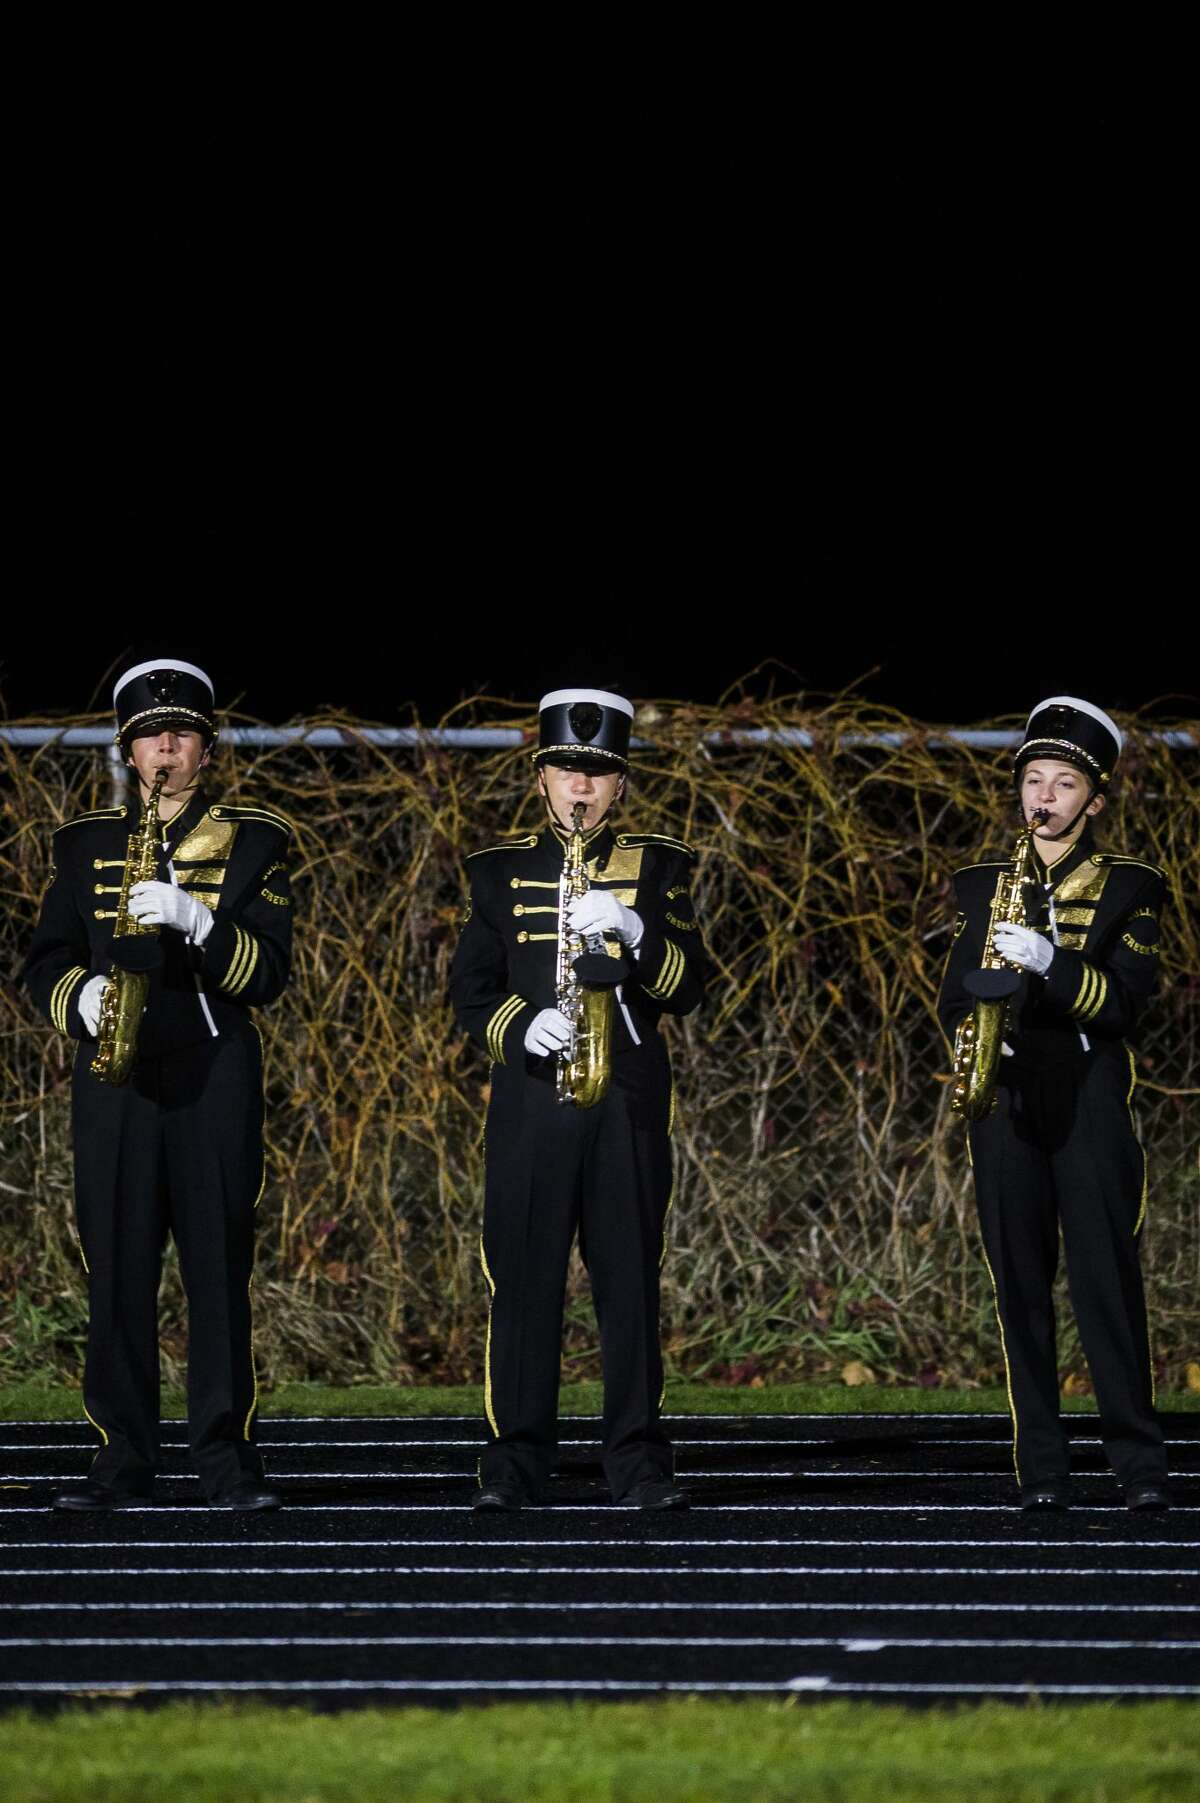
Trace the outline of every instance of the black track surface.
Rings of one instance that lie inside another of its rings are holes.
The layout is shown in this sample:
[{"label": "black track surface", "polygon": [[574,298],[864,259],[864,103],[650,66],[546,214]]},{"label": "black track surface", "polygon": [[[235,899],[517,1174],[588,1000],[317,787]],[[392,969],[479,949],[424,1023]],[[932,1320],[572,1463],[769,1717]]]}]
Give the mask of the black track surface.
[{"label": "black track surface", "polygon": [[692,1691],[867,1696],[915,1701],[986,1696],[1200,1696],[1200,1416],[1167,1418],[1176,1507],[1165,1517],[1131,1515],[1121,1504],[1090,1421],[1074,1418],[1077,1507],[1064,1517],[1025,1517],[1015,1509],[1006,1417],[676,1417],[671,1425],[694,1506],[687,1515],[638,1514],[611,1506],[600,1475],[594,1418],[563,1421],[562,1469],[545,1504],[515,1516],[477,1517],[469,1510],[480,1434],[474,1419],[275,1420],[262,1426],[269,1471],[289,1502],[279,1515],[242,1517],[204,1507],[187,1472],[181,1423],[170,1426],[166,1475],[153,1504],[100,1517],[54,1515],[44,1504],[51,1487],[86,1471],[91,1433],[72,1424],[0,1424],[0,1703],[53,1702],[80,1695],[144,1697],[230,1693],[326,1704]]}]

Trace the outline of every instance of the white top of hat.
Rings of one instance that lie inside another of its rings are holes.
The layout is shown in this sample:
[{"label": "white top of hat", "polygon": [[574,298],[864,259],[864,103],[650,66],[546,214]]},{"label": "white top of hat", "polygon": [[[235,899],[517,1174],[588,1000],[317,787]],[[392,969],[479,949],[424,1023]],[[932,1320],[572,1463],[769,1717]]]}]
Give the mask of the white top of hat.
[{"label": "white top of hat", "polygon": [[173,670],[193,676],[203,682],[208,689],[210,698],[214,695],[212,681],[203,670],[191,663],[169,658],[161,658],[142,663],[125,672],[114,685],[112,700],[115,708],[117,698],[126,685],[137,678],[157,670]]},{"label": "white top of hat", "polygon": [[1113,736],[1120,751],[1123,747],[1123,735],[1115,723],[1105,712],[1094,705],[1078,697],[1061,695],[1048,698],[1039,703],[1032,711],[1026,726],[1027,733],[1035,718],[1046,708],[1057,705],[1069,706],[1087,715],[1105,727]]},{"label": "white top of hat", "polygon": [[539,713],[553,706],[570,705],[580,702],[588,702],[620,711],[633,720],[635,710],[631,702],[615,693],[587,688],[553,690],[543,696],[539,704]]}]

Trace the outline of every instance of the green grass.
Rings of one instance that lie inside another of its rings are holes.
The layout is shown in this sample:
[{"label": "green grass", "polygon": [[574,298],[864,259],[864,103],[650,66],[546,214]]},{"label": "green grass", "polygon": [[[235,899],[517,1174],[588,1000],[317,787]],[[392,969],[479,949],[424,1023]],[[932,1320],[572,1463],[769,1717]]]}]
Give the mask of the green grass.
[{"label": "green grass", "polygon": [[1200,1767],[1200,1710],[1171,1702],[1050,1708],[1031,1702],[920,1712],[853,1702],[803,1703],[673,1699],[640,1704],[502,1705],[454,1711],[372,1710],[329,1716],[245,1706],[177,1704],[155,1711],[102,1708],[45,1718],[6,1716],[0,1754],[0,1795],[9,1803],[108,1803],[169,1798],[175,1803],[365,1803],[395,1799],[447,1803],[803,1803],[1146,1803],[1195,1798]]},{"label": "green grass", "polygon": [[[667,1386],[666,1412],[723,1415],[786,1413],[851,1413],[1007,1412],[1006,1396],[1002,1389],[964,1390],[832,1385],[779,1385],[763,1387],[728,1387],[680,1381]],[[435,1387],[354,1386],[342,1387],[296,1383],[263,1394],[261,1405],[263,1416],[483,1415],[483,1395],[481,1386]],[[26,1383],[0,1388],[0,1420],[81,1420],[81,1393],[68,1387]],[[560,1407],[564,1413],[600,1413],[601,1391],[597,1382],[563,1386]],[[1183,1390],[1159,1393],[1158,1406],[1164,1412],[1200,1412],[1200,1392]],[[1063,1398],[1063,1409],[1076,1413],[1094,1413],[1092,1398]],[[183,1413],[183,1396],[168,1392],[163,1399],[164,1415],[177,1417]]]}]

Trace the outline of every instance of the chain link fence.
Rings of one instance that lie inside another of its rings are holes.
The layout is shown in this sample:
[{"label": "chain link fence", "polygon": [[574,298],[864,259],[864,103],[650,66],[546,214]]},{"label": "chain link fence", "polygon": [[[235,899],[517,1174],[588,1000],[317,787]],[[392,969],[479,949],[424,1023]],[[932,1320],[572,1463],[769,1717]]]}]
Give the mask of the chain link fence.
[{"label": "chain link fence", "polygon": [[[636,769],[622,824],[681,835],[698,849],[695,897],[717,973],[704,1010],[667,1028],[677,1076],[676,1183],[663,1281],[669,1368],[730,1383],[829,1376],[929,1384],[996,1381],[1001,1365],[989,1288],[979,1254],[961,1126],[948,1111],[947,1054],[933,1011],[954,912],[949,877],[958,864],[1010,848],[1016,826],[1009,775],[1014,721],[955,735],[849,699],[793,697],[707,709],[661,703],[638,710]],[[267,1050],[268,1184],[261,1211],[255,1342],[264,1380],[465,1380],[479,1377],[485,1306],[476,1256],[488,1066],[453,1025],[445,991],[464,895],[463,854],[539,821],[528,758],[534,709],[477,700],[428,735],[335,718],[281,731],[241,722],[219,748],[215,782],[229,799],[270,806],[293,822],[297,936],[293,987],[261,1020]],[[1197,1357],[1196,1098],[1200,1091],[1200,954],[1194,898],[1200,883],[1200,813],[1193,803],[1200,735],[1186,721],[1146,731],[1125,720],[1130,736],[1117,792],[1100,825],[1104,845],[1167,866],[1173,899],[1163,930],[1163,987],[1140,1035],[1138,1113],[1152,1168],[1145,1256],[1160,1377],[1177,1384]],[[86,1301],[71,1228],[68,1075],[73,1050],[44,1027],[12,980],[0,1003],[6,1082],[0,1122],[0,1287],[11,1303],[0,1335],[0,1374],[78,1379]],[[87,722],[72,722],[82,744],[10,727],[1,742],[5,969],[16,976],[47,878],[51,826],[112,798],[114,769]],[[597,1374],[587,1280],[573,1272],[564,1355],[570,1376]],[[172,1269],[162,1302],[168,1377],[185,1358],[184,1310]],[[1068,1388],[1086,1388],[1086,1370],[1063,1310],[1062,1371]]]}]

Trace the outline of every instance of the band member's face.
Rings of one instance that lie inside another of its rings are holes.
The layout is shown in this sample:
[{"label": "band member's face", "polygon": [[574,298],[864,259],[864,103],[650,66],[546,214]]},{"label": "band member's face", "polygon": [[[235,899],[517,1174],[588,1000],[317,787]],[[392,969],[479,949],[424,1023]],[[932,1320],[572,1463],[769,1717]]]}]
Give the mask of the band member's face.
[{"label": "band member's face", "polygon": [[1074,821],[1080,832],[1087,818],[1099,813],[1105,805],[1103,796],[1096,795],[1081,813],[1091,785],[1076,767],[1054,760],[1037,759],[1030,762],[1022,773],[1020,795],[1025,822],[1030,825],[1035,810],[1045,809],[1049,817],[1037,830],[1039,837],[1051,840],[1070,830]]},{"label": "band member's face", "polygon": [[582,823],[585,831],[603,818],[624,785],[623,773],[596,773],[567,769],[548,762],[540,768],[537,785],[561,825],[570,827],[573,808],[581,803],[586,807]]},{"label": "band member's face", "polygon": [[158,769],[166,767],[169,772],[164,793],[172,796],[190,787],[199,771],[209,760],[203,735],[196,731],[180,728],[167,728],[160,732],[135,737],[132,742],[130,760],[146,790],[151,790]]}]

